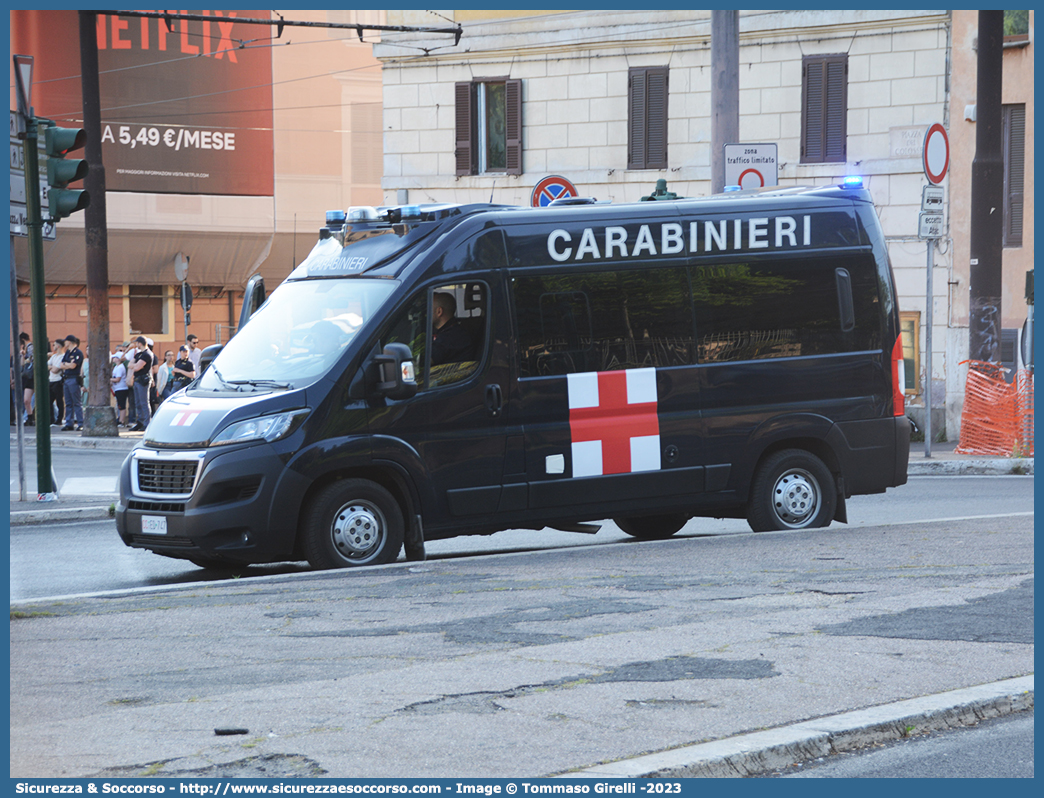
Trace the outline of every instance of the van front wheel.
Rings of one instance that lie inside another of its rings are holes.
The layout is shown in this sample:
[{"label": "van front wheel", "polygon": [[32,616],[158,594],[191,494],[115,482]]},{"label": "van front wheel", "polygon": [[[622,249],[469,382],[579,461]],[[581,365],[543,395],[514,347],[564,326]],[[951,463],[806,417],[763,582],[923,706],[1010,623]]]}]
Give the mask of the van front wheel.
[{"label": "van front wheel", "polygon": [[684,515],[659,515],[654,516],[623,518],[614,519],[614,523],[628,535],[641,539],[652,540],[669,538],[681,529],[690,518]]},{"label": "van front wheel", "polygon": [[344,479],[327,486],[319,492],[306,516],[303,528],[306,558],[314,569],[329,569],[388,563],[396,559],[403,544],[404,526],[402,513],[397,503],[388,491],[376,483],[362,479]]},{"label": "van front wheel", "polygon": [[829,525],[835,512],[836,492],[831,472],[819,458],[803,450],[792,449],[780,451],[769,457],[759,468],[752,483],[747,512],[748,523],[754,532],[822,527]]}]

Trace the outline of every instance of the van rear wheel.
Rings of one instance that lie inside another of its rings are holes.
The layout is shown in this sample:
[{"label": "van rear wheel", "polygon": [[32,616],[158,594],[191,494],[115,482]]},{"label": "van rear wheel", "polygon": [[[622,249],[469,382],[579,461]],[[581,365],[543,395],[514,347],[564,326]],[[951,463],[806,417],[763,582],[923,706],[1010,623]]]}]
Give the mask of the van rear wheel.
[{"label": "van rear wheel", "polygon": [[396,559],[403,545],[404,525],[402,512],[392,495],[380,485],[365,479],[344,479],[328,485],[319,492],[306,515],[303,528],[305,553],[309,564],[316,569],[329,569],[388,563]]},{"label": "van rear wheel", "polygon": [[823,527],[828,526],[834,515],[837,497],[832,474],[823,461],[811,453],[796,448],[778,452],[766,459],[758,469],[752,483],[747,512],[748,523],[754,532]]},{"label": "van rear wheel", "polygon": [[659,515],[657,516],[634,517],[613,519],[615,523],[627,534],[637,538],[651,540],[669,538],[681,529],[690,518],[685,515]]}]

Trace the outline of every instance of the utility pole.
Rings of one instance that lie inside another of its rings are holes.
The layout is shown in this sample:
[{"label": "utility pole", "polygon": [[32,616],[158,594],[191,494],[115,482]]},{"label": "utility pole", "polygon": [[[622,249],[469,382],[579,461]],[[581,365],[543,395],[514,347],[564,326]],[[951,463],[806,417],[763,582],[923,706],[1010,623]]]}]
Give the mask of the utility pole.
[{"label": "utility pole", "polygon": [[712,73],[711,96],[712,106],[711,163],[712,193],[721,193],[724,189],[725,166],[724,145],[739,142],[739,82],[738,78],[739,62],[739,26],[738,11],[711,10],[711,61]]},{"label": "utility pole", "polygon": [[88,312],[89,378],[87,406],[84,410],[84,436],[118,437],[116,417],[110,405],[109,357],[110,341],[106,192],[101,133],[99,75],[96,24],[96,11],[79,11],[79,35],[84,124],[86,135],[85,153],[89,168],[84,184],[92,200],[85,210],[86,279]]},{"label": "utility pole", "polygon": [[1001,107],[1003,52],[1003,11],[980,11],[978,24],[976,122],[976,150],[972,165],[971,204],[969,357],[973,360],[995,362],[1000,361],[1002,276],[1003,198],[1002,120]]}]

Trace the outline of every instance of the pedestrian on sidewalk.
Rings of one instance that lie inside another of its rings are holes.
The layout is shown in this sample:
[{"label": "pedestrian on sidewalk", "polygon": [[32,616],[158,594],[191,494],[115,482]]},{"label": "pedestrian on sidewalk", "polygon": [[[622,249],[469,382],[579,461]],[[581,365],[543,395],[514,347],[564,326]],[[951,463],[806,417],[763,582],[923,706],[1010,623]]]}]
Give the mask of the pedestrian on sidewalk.
[{"label": "pedestrian on sidewalk", "polygon": [[34,380],[33,359],[34,349],[28,334],[22,331],[19,336],[21,355],[21,375],[23,392],[22,403],[24,408],[23,417],[23,423],[29,426],[34,426],[34,411],[33,407],[34,391]]},{"label": "pedestrian on sidewalk", "polygon": [[164,354],[164,361],[160,363],[157,372],[157,382],[156,389],[159,402],[160,404],[171,394],[173,387],[173,378],[174,352],[171,350],[166,350]]},{"label": "pedestrian on sidewalk", "polygon": [[121,345],[124,352],[124,365],[126,369],[126,382],[128,390],[127,403],[128,403],[127,426],[132,427],[137,423],[137,417],[134,393],[133,388],[133,376],[132,367],[136,350],[134,345],[128,341]]},{"label": "pedestrian on sidewalk", "polygon": [[63,383],[63,372],[61,365],[64,355],[64,340],[56,339],[52,344],[52,354],[48,361],[49,377],[49,386],[50,400],[53,407],[51,426],[56,426],[62,423],[65,409]]},{"label": "pedestrian on sidewalk", "polygon": [[83,422],[83,412],[81,399],[82,367],[84,356],[79,347],[80,340],[70,333],[64,340],[65,351],[62,362],[63,378],[63,390],[66,408],[66,419],[62,431],[82,430]]},{"label": "pedestrian on sidewalk", "polygon": [[129,391],[126,381],[127,369],[122,350],[118,348],[116,353],[112,357],[112,364],[111,387],[116,398],[118,427],[127,427],[127,403]]},{"label": "pedestrian on sidewalk", "polygon": [[187,345],[181,345],[178,354],[178,358],[174,363],[172,367],[172,381],[173,385],[171,393],[175,393],[185,387],[195,379],[196,375],[195,368],[189,356],[189,349]]},{"label": "pedestrian on sidewalk", "polygon": [[188,346],[188,356],[193,365],[194,370],[197,375],[199,374],[199,367],[202,351],[198,346],[198,337],[194,334],[189,334],[186,339]]},{"label": "pedestrian on sidewalk", "polygon": [[81,379],[80,383],[81,391],[81,406],[85,407],[88,406],[89,372],[89,365],[90,351],[89,346],[85,346],[84,351],[84,360],[81,369]]},{"label": "pedestrian on sidewalk", "polygon": [[138,336],[135,340],[135,354],[131,370],[134,376],[133,388],[137,418],[137,422],[131,429],[135,431],[145,431],[151,419],[150,396],[150,389],[152,385],[152,376],[153,356],[148,347],[147,339],[143,336]]}]

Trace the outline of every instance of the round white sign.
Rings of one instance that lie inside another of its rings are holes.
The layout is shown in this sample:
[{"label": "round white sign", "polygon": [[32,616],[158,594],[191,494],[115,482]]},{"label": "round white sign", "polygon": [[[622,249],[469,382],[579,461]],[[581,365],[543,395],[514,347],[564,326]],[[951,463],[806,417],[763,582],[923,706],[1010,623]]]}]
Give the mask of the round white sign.
[{"label": "round white sign", "polygon": [[923,148],[923,164],[925,174],[930,182],[934,184],[941,183],[947,173],[949,162],[949,144],[946,132],[941,124],[935,123],[928,128],[925,136]]}]

